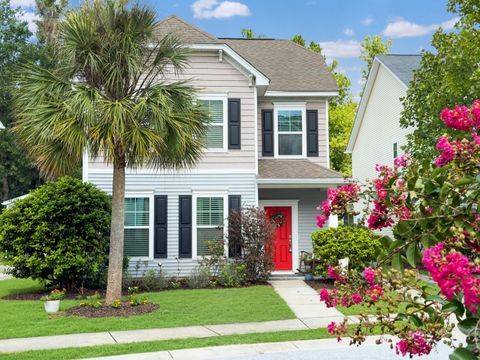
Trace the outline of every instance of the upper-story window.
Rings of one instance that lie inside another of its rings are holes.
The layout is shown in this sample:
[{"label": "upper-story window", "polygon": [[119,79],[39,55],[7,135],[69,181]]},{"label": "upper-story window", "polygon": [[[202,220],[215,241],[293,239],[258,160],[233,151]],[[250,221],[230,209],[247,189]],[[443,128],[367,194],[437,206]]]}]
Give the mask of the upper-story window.
[{"label": "upper-story window", "polygon": [[226,96],[216,95],[204,95],[198,97],[198,102],[206,108],[210,115],[211,121],[207,132],[206,143],[207,151],[226,151],[227,133],[227,108],[228,104]]},{"label": "upper-story window", "polygon": [[306,157],[306,112],[304,104],[275,104],[274,117],[274,124],[277,134],[277,138],[274,144],[276,157],[293,158],[299,158]]}]

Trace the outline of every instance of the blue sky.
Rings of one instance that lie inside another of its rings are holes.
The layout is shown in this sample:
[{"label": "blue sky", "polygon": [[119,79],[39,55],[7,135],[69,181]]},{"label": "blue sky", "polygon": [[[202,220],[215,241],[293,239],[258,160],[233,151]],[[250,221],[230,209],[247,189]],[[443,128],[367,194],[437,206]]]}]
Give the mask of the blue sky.
[{"label": "blue sky", "polygon": [[[449,30],[454,24],[454,15],[446,11],[447,0],[262,0],[137,0],[148,4],[157,11],[159,19],[174,13],[216,37],[239,37],[241,28],[252,28],[256,33],[275,38],[289,39],[296,34],[301,34],[308,41],[320,42],[329,62],[333,59],[339,60],[341,68],[352,80],[352,90],[357,96],[361,89],[361,70],[363,63],[358,59],[359,51],[359,42],[367,35],[379,34],[385,39],[389,38],[393,40],[392,53],[418,53],[424,48],[430,48],[430,40],[433,32],[439,25]],[[32,13],[35,0],[11,0],[11,4],[25,8],[25,19],[31,21],[35,18]],[[72,4],[80,2],[76,0]]]}]

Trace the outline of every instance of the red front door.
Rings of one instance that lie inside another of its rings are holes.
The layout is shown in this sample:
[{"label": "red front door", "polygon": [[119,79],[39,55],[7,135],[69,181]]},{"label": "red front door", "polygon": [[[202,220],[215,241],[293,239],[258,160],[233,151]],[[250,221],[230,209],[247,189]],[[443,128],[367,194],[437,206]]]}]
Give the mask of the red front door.
[{"label": "red front door", "polygon": [[274,259],[275,271],[292,271],[292,228],[291,207],[265,207],[266,214],[269,219],[276,223],[276,237],[273,244],[274,252]]}]

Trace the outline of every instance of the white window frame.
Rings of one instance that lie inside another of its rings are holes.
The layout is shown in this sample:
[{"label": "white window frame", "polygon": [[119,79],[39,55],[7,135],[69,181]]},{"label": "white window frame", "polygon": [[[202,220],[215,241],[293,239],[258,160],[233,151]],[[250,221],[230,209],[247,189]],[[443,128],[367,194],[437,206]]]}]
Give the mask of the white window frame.
[{"label": "white window frame", "polygon": [[211,124],[208,126],[223,126],[223,148],[206,148],[204,152],[227,152],[228,130],[228,94],[198,94],[197,99],[200,100],[221,100],[223,103],[223,125],[217,124]]},{"label": "white window frame", "polygon": [[152,260],[154,257],[154,228],[153,224],[154,218],[154,192],[125,192],[125,198],[149,198],[149,226],[125,226],[124,224],[124,229],[134,229],[149,228],[149,247],[148,256],[134,257],[128,257],[133,261],[139,261]]},{"label": "white window frame", "polygon": [[[306,103],[274,103],[274,132],[275,136],[274,147],[274,158],[291,159],[297,159],[306,158],[307,149],[306,132]],[[302,117],[302,132],[280,132],[278,129],[278,111],[301,111]],[[279,155],[279,134],[302,134],[302,155]]]},{"label": "white window frame", "polygon": [[[223,198],[224,222],[223,221],[224,239],[225,239],[228,229],[228,193],[220,191],[221,192],[203,191],[193,191],[192,194],[192,258],[195,259],[203,258],[203,255],[198,255],[197,250],[197,228],[212,228],[212,226],[197,226],[197,199],[206,197],[209,198],[215,197],[219,197]],[[228,246],[227,241],[225,241],[224,248],[224,255],[228,257]]]}]

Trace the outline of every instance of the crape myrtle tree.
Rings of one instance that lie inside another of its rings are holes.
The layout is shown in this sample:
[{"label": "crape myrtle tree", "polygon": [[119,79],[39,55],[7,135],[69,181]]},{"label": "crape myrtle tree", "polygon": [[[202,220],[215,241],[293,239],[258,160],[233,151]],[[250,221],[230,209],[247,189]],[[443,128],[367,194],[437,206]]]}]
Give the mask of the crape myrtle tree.
[{"label": "crape myrtle tree", "polygon": [[[387,339],[398,354],[410,356],[428,354],[439,341],[444,340],[454,348],[451,360],[479,359],[480,353],[480,145],[480,100],[475,100],[471,106],[457,106],[443,109],[440,118],[445,129],[449,130],[451,135],[440,136],[436,142],[436,159],[419,161],[412,156],[405,154],[396,159],[393,168],[377,165],[378,177],[369,183],[347,185],[329,191],[328,198],[319,209],[320,213],[317,217],[318,224],[321,228],[330,214],[342,215],[354,213],[352,204],[361,199],[370,203],[364,214],[364,219],[370,229],[375,230],[392,227],[395,239],[383,238],[384,252],[380,252],[376,262],[362,270],[345,273],[331,265],[327,270],[331,277],[336,279],[334,290],[323,289],[320,293],[321,300],[329,306],[362,304],[376,307],[374,320],[367,316],[361,316],[359,324],[348,328],[346,322],[329,324],[331,334],[350,336],[353,344],[363,343],[366,334],[374,333],[378,328],[384,333],[396,335],[401,339],[395,345],[391,339]],[[452,315],[458,320],[458,328],[466,337],[466,342],[462,345],[452,339]],[[426,269],[437,286],[426,283],[417,277],[419,267]]]},{"label": "crape myrtle tree", "polygon": [[121,296],[124,232],[125,169],[142,167],[163,168],[176,168],[193,166],[202,154],[209,116],[194,100],[195,90],[184,82],[168,82],[164,80],[167,75],[180,73],[187,66],[188,51],[177,38],[170,34],[158,39],[155,33],[156,21],[154,11],[122,0],[86,1],[80,8],[68,12],[58,26],[58,41],[51,68],[40,64],[20,66],[16,78],[15,110],[16,120],[15,132],[40,169],[48,176],[56,176],[72,171],[87,149],[92,157],[98,157],[113,167],[112,196],[112,212],[108,277],[106,303],[110,304]]}]

